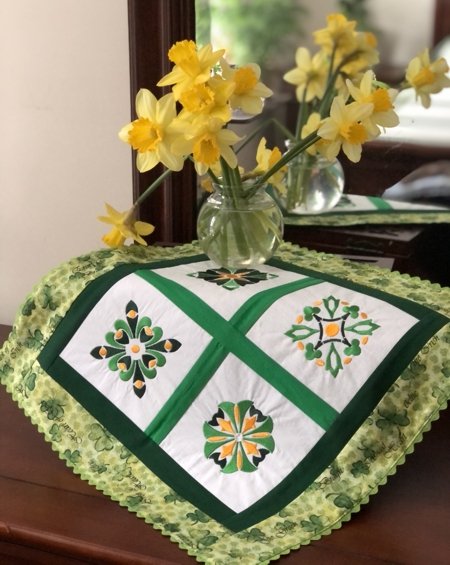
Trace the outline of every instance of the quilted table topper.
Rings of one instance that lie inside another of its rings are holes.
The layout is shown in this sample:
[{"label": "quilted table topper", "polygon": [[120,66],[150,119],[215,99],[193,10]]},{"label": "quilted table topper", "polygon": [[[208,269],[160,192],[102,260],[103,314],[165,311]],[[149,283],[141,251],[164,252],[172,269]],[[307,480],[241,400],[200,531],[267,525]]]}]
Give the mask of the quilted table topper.
[{"label": "quilted table topper", "polygon": [[309,486],[334,459],[417,352],[447,320],[423,306],[274,260],[258,269],[231,270],[219,268],[202,256],[183,261],[173,261],[156,264],[120,266],[88,285],[75,302],[39,356],[38,364],[133,454],[183,498],[234,532],[243,530],[281,510]]},{"label": "quilted table topper", "polygon": [[256,269],[230,270],[216,266],[191,245],[175,250],[128,248],[100,251],[70,261],[46,276],[22,305],[11,335],[0,354],[0,374],[3,383],[60,454],[85,479],[164,532],[202,562],[252,564],[266,562],[335,528],[375,492],[446,404],[449,394],[450,333],[449,328],[450,292],[435,285],[283,244],[279,256]]}]

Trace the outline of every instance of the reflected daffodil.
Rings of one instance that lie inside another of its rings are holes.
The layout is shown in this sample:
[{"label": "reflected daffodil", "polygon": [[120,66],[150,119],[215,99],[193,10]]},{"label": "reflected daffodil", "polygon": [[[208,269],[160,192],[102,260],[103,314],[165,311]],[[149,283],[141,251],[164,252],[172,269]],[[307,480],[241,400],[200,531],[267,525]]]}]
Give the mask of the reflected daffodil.
[{"label": "reflected daffodil", "polygon": [[373,104],[360,104],[356,102],[346,105],[344,98],[337,95],[334,99],[330,109],[330,116],[326,118],[318,131],[318,135],[331,141],[326,154],[329,161],[331,161],[336,157],[341,147],[349,159],[353,162],[359,162],[362,149],[362,145],[368,138],[367,131],[361,121],[370,116],[373,111]]},{"label": "reflected daffodil", "polygon": [[407,81],[414,89],[416,93],[416,99],[420,96],[421,103],[425,108],[429,108],[431,103],[430,94],[434,94],[439,93],[442,89],[450,86],[450,78],[445,75],[449,70],[447,62],[444,58],[440,58],[433,62],[430,61],[428,49],[424,49],[426,50],[410,61],[405,76]]},{"label": "reflected daffodil", "polygon": [[369,103],[373,104],[373,113],[362,121],[362,122],[367,131],[373,136],[377,137],[380,133],[379,125],[383,128],[390,127],[396,127],[399,123],[399,119],[394,110],[394,102],[399,91],[392,89],[378,88],[372,84],[375,79],[373,71],[369,70],[364,75],[358,88],[349,80],[347,80],[347,86],[350,94],[357,103]]},{"label": "reflected daffodil", "polygon": [[312,58],[310,52],[307,48],[301,47],[297,49],[295,58],[297,67],[286,73],[283,78],[287,82],[296,86],[296,96],[298,101],[302,102],[304,95],[306,103],[312,100],[316,97],[320,100],[323,96],[327,81],[328,71],[328,58],[323,51],[316,53]]},{"label": "reflected daffodil", "polygon": [[[253,171],[246,173],[245,178],[255,178],[262,175],[268,171],[281,159],[282,155],[278,147],[276,147],[272,150],[266,148],[266,139],[263,137],[258,145],[256,158],[257,166]],[[272,184],[281,192],[285,191],[285,187],[282,181],[283,181],[287,168],[288,167],[284,166],[268,179],[268,182]]]}]

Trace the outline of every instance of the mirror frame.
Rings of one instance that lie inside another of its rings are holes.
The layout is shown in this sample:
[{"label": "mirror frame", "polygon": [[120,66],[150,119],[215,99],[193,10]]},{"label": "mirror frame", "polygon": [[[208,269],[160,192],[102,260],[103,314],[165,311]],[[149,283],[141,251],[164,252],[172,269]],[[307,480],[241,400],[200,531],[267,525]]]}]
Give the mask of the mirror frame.
[{"label": "mirror frame", "polygon": [[[172,65],[167,56],[169,48],[177,41],[188,39],[195,40],[195,0],[128,0],[129,51],[130,65],[130,85],[132,120],[136,120],[135,107],[135,97],[140,88],[148,88],[159,98],[170,91],[170,87],[156,87],[157,82],[171,70]],[[159,188],[140,205],[139,216],[141,220],[149,222],[155,226],[155,232],[145,239],[149,243],[158,243],[167,244],[191,242],[196,236],[196,188],[197,180],[195,170],[191,162],[187,160],[182,171],[169,176]],[[133,197],[135,201],[165,169],[161,164],[146,173],[140,173],[135,166],[135,157],[133,154]]]}]

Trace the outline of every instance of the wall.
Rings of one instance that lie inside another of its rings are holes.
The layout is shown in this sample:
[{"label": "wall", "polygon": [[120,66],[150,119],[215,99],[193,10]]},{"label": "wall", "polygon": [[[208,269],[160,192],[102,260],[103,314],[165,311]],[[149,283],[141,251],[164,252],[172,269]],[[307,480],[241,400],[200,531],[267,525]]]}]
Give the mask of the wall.
[{"label": "wall", "polygon": [[26,295],[45,273],[71,257],[102,247],[101,236],[109,227],[95,220],[98,214],[104,214],[104,201],[122,211],[131,205],[132,186],[131,181],[132,160],[129,148],[118,139],[117,133],[130,119],[127,8],[127,0],[0,0],[0,323],[11,324],[15,314]]}]

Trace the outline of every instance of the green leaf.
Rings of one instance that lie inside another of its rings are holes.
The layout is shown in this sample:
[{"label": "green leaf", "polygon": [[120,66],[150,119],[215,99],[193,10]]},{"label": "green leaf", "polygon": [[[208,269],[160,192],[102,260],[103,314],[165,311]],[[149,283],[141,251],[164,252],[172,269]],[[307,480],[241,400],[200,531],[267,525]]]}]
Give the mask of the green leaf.
[{"label": "green leaf", "polygon": [[57,424],[53,424],[49,431],[50,434],[52,438],[52,442],[57,442],[61,441],[62,437],[60,432],[60,428]]},{"label": "green leaf", "polygon": [[29,349],[34,349],[38,350],[41,349],[42,345],[42,341],[44,337],[41,331],[37,329],[38,330],[35,330],[33,334],[30,332],[30,337],[26,338],[25,341],[25,346]]},{"label": "green leaf", "polygon": [[357,356],[361,354],[360,341],[357,339],[353,339],[351,342],[351,346],[344,348],[344,354],[349,356],[352,355]]},{"label": "green leaf", "polygon": [[349,313],[351,318],[354,319],[355,319],[359,316],[359,312],[360,308],[357,306],[346,306],[342,308],[345,313]]},{"label": "green leaf", "polygon": [[94,448],[100,452],[104,450],[108,451],[112,449],[113,445],[112,436],[105,428],[98,424],[91,424],[91,431],[88,437],[93,441],[95,441]]},{"label": "green leaf", "polygon": [[47,416],[49,420],[53,420],[63,417],[64,411],[61,404],[58,400],[54,399],[49,399],[47,400],[42,400],[40,407],[41,412],[47,412]]},{"label": "green leaf", "polygon": [[352,499],[348,496],[344,494],[340,494],[334,499],[334,503],[337,507],[342,508],[352,509],[354,505]]},{"label": "green leaf", "polygon": [[169,523],[164,526],[164,530],[170,532],[175,533],[180,531],[180,525],[177,523]]},{"label": "green leaf", "polygon": [[217,536],[211,535],[207,535],[197,541],[198,545],[204,546],[205,547],[209,547],[215,543],[219,539]]},{"label": "green leaf", "polygon": [[312,307],[308,306],[304,308],[303,313],[304,311],[304,316],[306,321],[312,321],[313,319],[314,314],[318,314],[320,312],[320,308],[318,307]]},{"label": "green leaf", "polygon": [[207,515],[200,511],[200,510],[196,509],[194,513],[190,513],[186,514],[186,517],[193,521],[195,525],[198,522],[202,523],[206,523],[210,521],[210,519]]},{"label": "green leaf", "polygon": [[362,474],[367,475],[369,474],[369,466],[365,463],[362,461],[357,461],[352,464],[352,468],[351,471],[352,475],[356,478]]},{"label": "green leaf", "polygon": [[7,363],[6,362],[1,370],[0,368],[0,377],[9,377],[7,376],[14,373],[14,368],[13,370],[12,366]]},{"label": "green leaf", "polygon": [[164,499],[166,503],[172,503],[176,504],[177,502],[184,503],[185,501],[185,499],[173,491],[171,491],[171,494],[165,496]]},{"label": "green leaf", "polygon": [[326,360],[325,364],[325,368],[336,378],[339,372],[343,367],[340,356],[333,342],[329,350]]},{"label": "green leaf", "polygon": [[314,345],[311,343],[307,343],[305,349],[305,356],[307,360],[311,360],[318,359],[322,357],[322,353],[320,350],[316,350],[314,349]]},{"label": "green leaf", "polygon": [[81,455],[79,451],[77,449],[73,452],[69,452],[71,451],[67,449],[66,451],[65,449],[64,455],[71,463],[75,465],[81,461]]},{"label": "green leaf", "polygon": [[318,328],[317,330],[304,325],[292,325],[291,329],[286,332],[285,331],[285,335],[291,338],[294,342],[306,339],[319,332]]},{"label": "green leaf", "polygon": [[32,313],[32,312],[36,307],[34,299],[28,299],[24,305],[22,309],[22,315],[26,316],[30,316]]},{"label": "green leaf", "polygon": [[364,320],[357,323],[351,326],[346,326],[345,329],[348,333],[348,331],[356,333],[359,335],[372,335],[374,331],[380,327],[380,326],[374,323],[370,320]]},{"label": "green leaf", "polygon": [[52,295],[52,289],[53,287],[48,285],[44,285],[40,299],[41,306],[44,308],[48,308],[53,311],[59,306],[59,302]]},{"label": "green leaf", "polygon": [[339,305],[340,301],[334,297],[330,295],[329,297],[323,300],[324,305],[327,310],[330,317],[331,318],[333,318],[336,311]]}]

